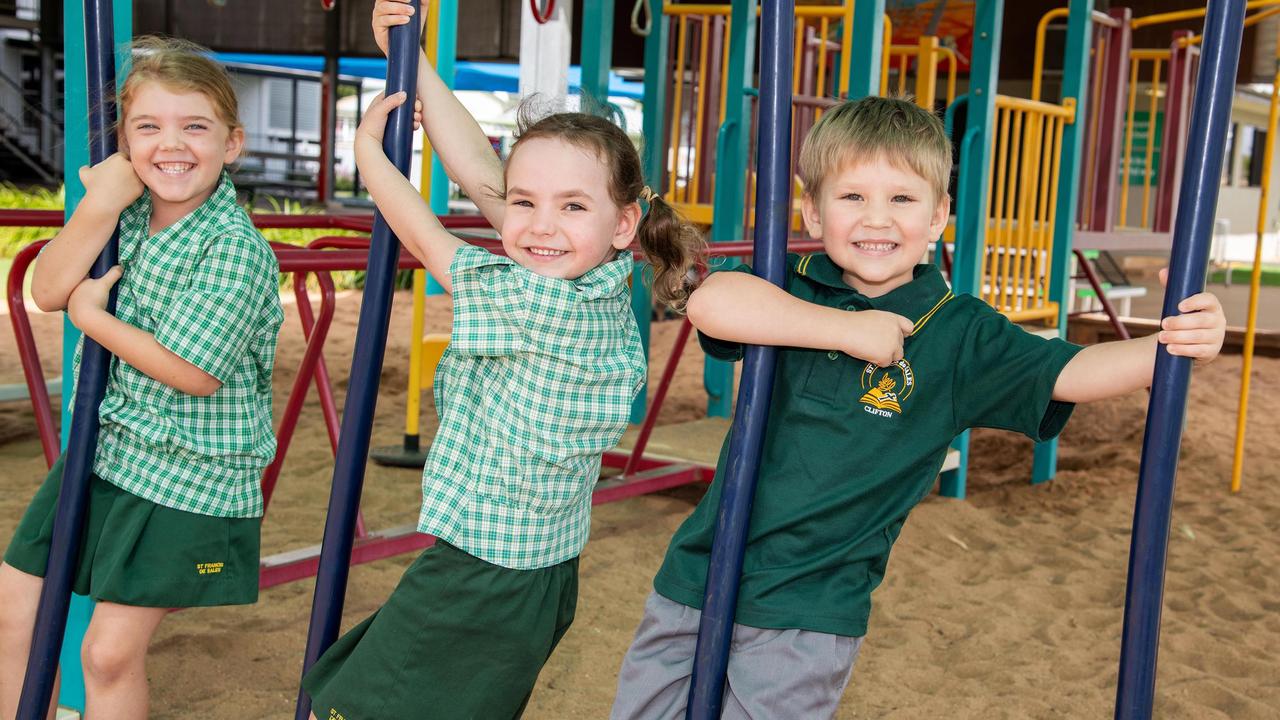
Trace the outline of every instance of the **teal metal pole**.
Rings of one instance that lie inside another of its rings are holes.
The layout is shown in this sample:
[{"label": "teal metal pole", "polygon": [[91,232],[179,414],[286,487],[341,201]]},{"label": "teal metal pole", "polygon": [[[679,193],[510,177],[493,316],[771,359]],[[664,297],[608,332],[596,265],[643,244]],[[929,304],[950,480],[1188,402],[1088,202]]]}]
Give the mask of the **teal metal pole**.
[{"label": "teal metal pole", "polygon": [[[438,14],[437,56],[433,61],[437,73],[446,86],[452,89],[455,83],[457,20],[458,0],[437,0],[430,10]],[[433,148],[431,155],[431,182],[429,196],[431,208],[438,216],[449,214],[449,179],[437,154]],[[430,273],[426,273],[425,295],[431,296],[444,294],[443,288]]]},{"label": "teal metal pole", "polygon": [[859,0],[854,5],[853,45],[848,59],[850,71],[849,99],[879,95],[883,52],[884,52],[883,23],[885,0]]},{"label": "teal metal pole", "polygon": [[[668,26],[662,13],[663,0],[646,0],[650,4],[651,30],[645,41],[644,60],[644,88],[642,133],[643,137],[642,158],[644,173],[650,187],[661,194],[669,193],[669,188],[665,188],[667,147],[665,133],[668,37]],[[633,270],[631,291],[632,305],[645,357],[649,357],[651,331],[652,295],[643,280],[645,264],[637,262]],[[631,423],[643,423],[647,409],[648,385],[646,381],[633,401],[630,419]]]},{"label": "teal metal pole", "polygon": [[[89,164],[88,102],[83,90],[87,85],[83,5],[83,0],[63,0],[64,64],[63,92],[65,100],[65,133],[63,174],[65,190],[65,219],[69,218],[86,193],[79,179],[78,168]],[[58,704],[84,712],[85,694],[80,656],[80,650],[93,610],[93,603],[88,597],[72,594],[59,662],[62,673]],[[61,417],[66,419],[74,394],[73,371],[74,352],[81,334],[64,313],[63,334]],[[117,49],[117,78],[124,79],[123,66],[128,57],[122,50],[132,38],[132,3],[120,2],[113,6],[114,39]],[[60,432],[62,448],[66,447],[70,425],[63,422]]]},{"label": "teal metal pole", "polygon": [[[729,54],[729,61],[725,77],[726,96],[725,113],[717,138],[715,182],[713,197],[713,222],[710,235],[711,242],[742,241],[745,230],[744,226],[747,162],[750,146],[749,127],[751,115],[750,96],[755,93],[752,78],[755,62],[756,24],[756,0],[736,0],[732,3]],[[704,385],[708,395],[708,417],[731,417],[734,382],[734,365],[707,356],[704,365]]]},{"label": "teal metal pole", "polygon": [[[957,214],[952,279],[953,292],[975,294],[981,287],[981,258],[984,251],[987,219],[987,183],[995,117],[994,100],[997,90],[1003,0],[979,0],[975,9],[975,24],[965,130],[960,152],[960,170],[956,202]],[[969,435],[967,431],[957,437],[951,446],[961,452],[961,466],[942,481],[941,493],[947,497],[963,498],[965,493]]]},{"label": "teal metal pole", "polygon": [[[1076,105],[1075,122],[1064,125],[1060,155],[1060,171],[1051,262],[1049,299],[1058,303],[1059,311],[1058,322],[1059,336],[1066,334],[1070,264],[1079,196],[1082,150],[1084,140],[1083,119],[1087,117],[1090,54],[1094,0],[1073,0],[1070,5],[1064,64],[1062,98],[1074,98]],[[1049,481],[1055,476],[1059,442],[1055,439],[1034,445],[1032,483]]]},{"label": "teal metal pole", "polygon": [[583,108],[594,113],[607,115],[609,78],[612,56],[612,32],[614,17],[614,0],[582,0],[582,24],[580,61],[581,75],[580,88],[584,100],[589,99],[590,104],[584,104]]}]

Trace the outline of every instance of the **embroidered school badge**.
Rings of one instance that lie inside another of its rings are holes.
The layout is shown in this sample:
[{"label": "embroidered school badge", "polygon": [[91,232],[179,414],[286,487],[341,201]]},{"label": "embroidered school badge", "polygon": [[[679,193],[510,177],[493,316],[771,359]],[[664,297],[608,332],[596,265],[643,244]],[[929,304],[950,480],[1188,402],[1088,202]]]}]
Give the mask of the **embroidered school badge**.
[{"label": "embroidered school badge", "polygon": [[872,363],[867,364],[861,376],[861,386],[864,392],[859,401],[867,413],[889,418],[903,413],[902,405],[914,390],[914,374],[909,363],[905,358],[888,367],[882,368]]}]

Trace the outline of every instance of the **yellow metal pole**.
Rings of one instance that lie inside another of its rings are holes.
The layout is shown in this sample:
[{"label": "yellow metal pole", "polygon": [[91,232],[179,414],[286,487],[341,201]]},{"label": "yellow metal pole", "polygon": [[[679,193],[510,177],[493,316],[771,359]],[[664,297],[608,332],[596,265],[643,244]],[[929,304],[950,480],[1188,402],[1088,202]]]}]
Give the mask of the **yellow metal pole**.
[{"label": "yellow metal pole", "polygon": [[1280,41],[1276,46],[1275,71],[1263,160],[1261,191],[1256,229],[1255,253],[1251,277],[1249,305],[1247,319],[1235,446],[1233,459],[1231,489],[1233,493],[1241,489],[1245,437],[1252,359],[1256,334],[1258,297],[1260,291],[1263,241],[1266,225],[1272,167],[1272,158],[1275,148],[1275,138],[1280,111]]},{"label": "yellow metal pole", "polygon": [[[1190,20],[1204,17],[1206,13],[1206,8],[1195,9],[1156,14],[1139,18],[1134,18],[1131,23],[1131,28],[1137,29],[1151,25],[1175,22],[1183,20]],[[1252,10],[1258,8],[1280,5],[1280,0],[1253,0],[1246,3],[1246,10]]]},{"label": "yellow metal pole", "polygon": [[918,44],[916,87],[916,104],[932,112],[936,101],[938,58],[938,38],[934,36],[920,36]]},{"label": "yellow metal pole", "polygon": [[888,96],[888,81],[890,65],[890,60],[892,40],[892,23],[888,14],[883,15],[883,24],[884,28],[882,42],[882,56],[881,73],[880,92],[881,96]]},{"label": "yellow metal pole", "polygon": [[[422,343],[425,321],[425,302],[426,282],[424,270],[414,270],[412,276],[413,310],[411,324],[410,351],[410,363],[407,394],[405,428],[405,443],[416,453],[420,430]],[[430,203],[432,165],[431,160],[431,145],[424,128],[420,192],[424,202]],[[429,13],[424,44],[424,52],[434,63],[437,59],[439,31],[438,13]]]},{"label": "yellow metal pole", "polygon": [[1043,67],[1046,37],[1048,25],[1056,18],[1067,17],[1069,13],[1069,8],[1057,8],[1046,13],[1038,23],[1033,61],[1032,83],[1031,100],[1041,100]]}]

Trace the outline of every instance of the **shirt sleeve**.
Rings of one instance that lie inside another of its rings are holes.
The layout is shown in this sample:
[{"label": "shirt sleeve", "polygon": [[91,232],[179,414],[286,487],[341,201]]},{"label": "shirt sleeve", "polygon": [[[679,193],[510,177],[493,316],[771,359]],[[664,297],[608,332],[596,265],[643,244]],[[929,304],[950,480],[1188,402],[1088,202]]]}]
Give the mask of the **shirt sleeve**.
[{"label": "shirt sleeve", "polygon": [[959,431],[975,427],[1003,429],[1021,433],[1038,442],[1051,439],[1061,432],[1075,407],[1073,403],[1054,401],[1051,396],[1059,374],[1081,347],[1056,338],[1050,339],[1029,333],[985,305],[971,321],[956,361],[953,403]]},{"label": "shirt sleeve", "polygon": [[[737,342],[718,339],[706,334],[699,330],[697,334],[699,343],[704,352],[716,359],[731,362],[736,362],[742,360],[744,353],[744,344]],[[785,283],[789,290],[793,281],[797,265],[802,256],[790,252],[787,257],[787,274]],[[736,272],[753,273],[752,267],[745,262],[733,267],[716,272]]]},{"label": "shirt sleeve", "polygon": [[256,243],[247,238],[229,237],[216,240],[192,270],[190,285],[176,297],[156,326],[155,337],[160,344],[188,362],[222,382],[231,377],[259,328],[256,321],[267,298],[278,291],[278,273],[273,257],[264,243]]}]

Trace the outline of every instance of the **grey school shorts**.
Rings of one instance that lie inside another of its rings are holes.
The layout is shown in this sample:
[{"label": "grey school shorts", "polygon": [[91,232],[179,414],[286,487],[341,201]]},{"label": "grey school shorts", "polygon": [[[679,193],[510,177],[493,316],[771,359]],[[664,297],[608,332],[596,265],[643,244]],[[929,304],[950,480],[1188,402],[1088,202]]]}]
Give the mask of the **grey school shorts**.
[{"label": "grey school shorts", "polygon": [[[723,720],[789,718],[821,719],[833,717],[849,679],[864,638],[793,629],[783,630],[761,629],[735,623],[723,702]],[[685,716],[700,616],[699,610],[674,602],[653,591],[647,599],[643,618],[619,672],[618,688],[610,719],[614,720],[679,720]]]}]

